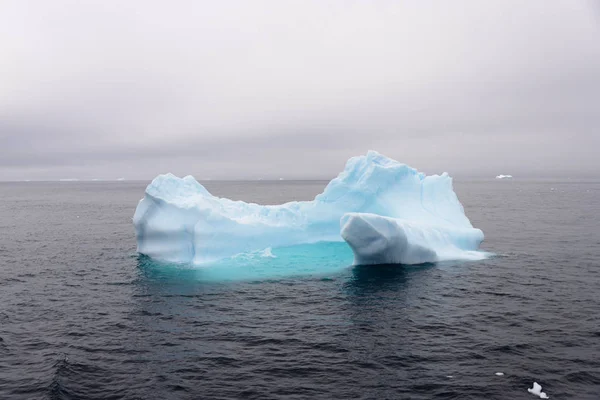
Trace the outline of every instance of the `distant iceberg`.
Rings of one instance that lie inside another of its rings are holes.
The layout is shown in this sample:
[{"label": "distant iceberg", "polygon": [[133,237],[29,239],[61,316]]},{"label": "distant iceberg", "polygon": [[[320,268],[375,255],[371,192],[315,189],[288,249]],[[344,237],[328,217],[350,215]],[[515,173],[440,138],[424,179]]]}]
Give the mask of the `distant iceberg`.
[{"label": "distant iceberg", "polygon": [[448,260],[482,258],[483,253],[476,251],[484,237],[481,230],[473,228],[452,188],[452,180],[447,174],[427,176],[408,166],[370,150],[367,155],[350,158],[344,170],[313,201],[297,202],[266,206],[215,197],[191,176],[179,178],[171,174],[158,175],[146,189],[145,195],[138,205],[133,218],[139,252],[156,259],[170,262],[202,264],[246,253],[310,243],[347,241],[354,252],[356,264],[397,263],[412,264]]},{"label": "distant iceberg", "polygon": [[509,179],[514,177],[511,175],[504,175],[500,174],[502,175],[498,175],[497,174],[496,179]]}]

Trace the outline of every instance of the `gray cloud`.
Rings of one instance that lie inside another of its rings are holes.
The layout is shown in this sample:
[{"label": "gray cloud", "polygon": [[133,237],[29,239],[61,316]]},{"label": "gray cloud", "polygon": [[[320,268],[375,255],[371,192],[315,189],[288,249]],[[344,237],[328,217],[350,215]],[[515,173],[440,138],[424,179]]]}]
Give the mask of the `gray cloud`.
[{"label": "gray cloud", "polygon": [[595,149],[600,148],[600,23],[598,3],[590,1],[461,1],[455,2],[405,1],[356,2],[344,1],[173,1],[7,1],[0,4],[0,179],[110,178],[117,176],[146,179],[165,171],[213,178],[330,177],[339,171],[348,157],[375,149],[429,173],[447,171],[458,176],[491,176],[501,172],[533,176],[597,175],[600,165]]}]

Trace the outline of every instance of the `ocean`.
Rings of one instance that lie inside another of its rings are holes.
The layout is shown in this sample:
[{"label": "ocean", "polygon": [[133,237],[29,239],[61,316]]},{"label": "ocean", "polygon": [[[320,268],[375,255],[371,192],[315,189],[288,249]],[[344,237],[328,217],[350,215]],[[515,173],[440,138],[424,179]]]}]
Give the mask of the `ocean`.
[{"label": "ocean", "polygon": [[[469,219],[487,235],[482,248],[495,255],[482,261],[445,263],[414,266],[352,266],[351,254],[343,243],[326,249],[330,257],[296,258],[289,274],[285,265],[261,269],[260,265],[277,265],[277,249],[272,249],[275,257],[236,266],[236,272],[221,275],[183,266],[164,265],[137,254],[132,216],[148,182],[0,182],[0,399],[534,399],[527,391],[535,380],[552,399],[600,399],[600,181],[596,180],[455,180],[454,186]],[[325,187],[325,181],[229,182],[208,181],[204,185],[216,195],[264,204],[311,199]],[[301,248],[300,255],[323,250],[318,247]]]}]

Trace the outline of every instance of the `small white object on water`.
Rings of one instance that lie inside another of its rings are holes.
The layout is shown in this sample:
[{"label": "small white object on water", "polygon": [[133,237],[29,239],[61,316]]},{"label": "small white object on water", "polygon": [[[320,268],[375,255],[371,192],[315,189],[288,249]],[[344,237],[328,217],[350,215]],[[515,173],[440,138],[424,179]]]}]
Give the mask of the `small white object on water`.
[{"label": "small white object on water", "polygon": [[538,396],[543,399],[547,399],[550,397],[543,392],[541,392],[542,388],[537,382],[534,382],[532,388],[528,388],[528,392]]},{"label": "small white object on water", "polygon": [[495,375],[499,376],[503,376],[505,374],[502,372],[496,372]]},{"label": "small white object on water", "polygon": [[453,376],[451,375],[449,375],[445,377],[449,378],[453,378]]}]

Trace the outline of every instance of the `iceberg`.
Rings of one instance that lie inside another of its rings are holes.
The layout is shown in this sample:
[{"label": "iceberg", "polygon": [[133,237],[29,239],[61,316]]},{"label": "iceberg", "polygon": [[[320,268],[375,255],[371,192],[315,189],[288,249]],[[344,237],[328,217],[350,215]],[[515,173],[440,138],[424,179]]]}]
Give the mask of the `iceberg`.
[{"label": "iceberg", "polygon": [[483,240],[483,231],[472,227],[452,187],[452,180],[447,174],[427,176],[408,166],[370,150],[367,155],[349,158],[343,171],[312,201],[292,202],[279,205],[261,205],[216,197],[191,176],[179,178],[171,174],[159,175],[147,186],[144,197],[138,204],[133,219],[136,233],[138,252],[158,260],[177,263],[203,264],[247,253],[320,242],[347,242],[355,256],[355,263],[364,264],[391,263],[413,264],[448,260],[482,258],[483,253],[476,251]]},{"label": "iceberg", "polygon": [[510,179],[514,177],[511,175],[504,175],[500,174],[502,175],[498,175],[497,174],[496,179]]}]

